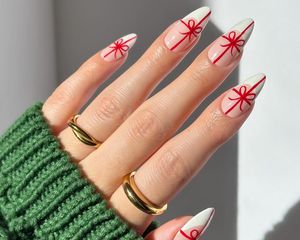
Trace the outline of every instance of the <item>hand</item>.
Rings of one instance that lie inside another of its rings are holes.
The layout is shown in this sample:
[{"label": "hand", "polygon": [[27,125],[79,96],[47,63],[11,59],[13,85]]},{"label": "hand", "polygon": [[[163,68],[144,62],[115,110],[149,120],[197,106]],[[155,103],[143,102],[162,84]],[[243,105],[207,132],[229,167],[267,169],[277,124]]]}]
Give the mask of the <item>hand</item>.
[{"label": "hand", "polygon": [[[234,69],[242,57],[243,49],[255,25],[252,19],[247,19],[239,23],[208,46],[180,76],[152,97],[147,98],[160,81],[179,63],[198,41],[210,15],[210,10],[204,6],[168,27],[153,43],[138,61],[106,88],[86,107],[77,120],[78,125],[101,143],[100,147],[96,148],[84,144],[75,137],[71,129],[67,125],[68,120],[81,109],[100,84],[104,81],[125,62],[129,50],[135,42],[137,37],[134,33],[119,39],[87,60],[78,70],[62,83],[46,101],[43,108],[44,114],[63,147],[82,170],[83,174],[96,186],[109,201],[112,207],[140,233],[144,232],[154,216],[145,213],[134,206],[126,196],[122,187],[122,177],[138,168],[134,178],[137,186],[147,199],[158,205],[163,205],[168,202],[196,175],[216,149],[233,136],[250,114],[254,105],[254,101],[266,79],[263,74],[258,74],[246,80],[246,82],[228,90],[211,103],[198,118],[186,129],[173,137],[176,131],[204,99],[217,88]],[[183,224],[182,220],[169,225]]]}]

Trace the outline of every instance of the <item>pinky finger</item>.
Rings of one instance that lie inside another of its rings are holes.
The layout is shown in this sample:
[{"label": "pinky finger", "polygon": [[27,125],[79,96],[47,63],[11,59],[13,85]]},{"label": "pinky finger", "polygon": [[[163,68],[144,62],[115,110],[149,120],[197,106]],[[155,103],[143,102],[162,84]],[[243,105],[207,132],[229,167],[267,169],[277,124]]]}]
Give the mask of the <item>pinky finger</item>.
[{"label": "pinky finger", "polygon": [[160,239],[169,240],[180,240],[193,239],[198,240],[203,234],[209,225],[213,217],[215,211],[213,208],[209,208],[205,210],[192,217],[190,216],[185,216],[179,217],[168,222],[164,224],[160,227],[156,229],[151,232],[146,236],[145,240],[162,240]]},{"label": "pinky finger", "polygon": [[[74,73],[60,85],[44,103],[43,110],[45,116],[55,133],[57,133],[63,129],[64,129],[69,118],[76,113],[86,104],[88,100],[97,89],[99,85],[105,81],[109,77],[124,63],[127,57],[128,51],[135,43],[137,36],[136,34],[129,34],[117,40],[105,48],[95,54],[81,65],[78,70]],[[120,46],[122,49],[118,49]]]}]

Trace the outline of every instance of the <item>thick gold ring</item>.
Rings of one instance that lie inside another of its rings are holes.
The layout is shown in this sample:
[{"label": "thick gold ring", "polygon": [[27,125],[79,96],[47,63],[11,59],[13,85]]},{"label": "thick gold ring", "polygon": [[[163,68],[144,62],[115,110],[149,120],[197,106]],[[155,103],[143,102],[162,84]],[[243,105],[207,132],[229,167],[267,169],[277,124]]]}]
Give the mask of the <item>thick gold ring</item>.
[{"label": "thick gold ring", "polygon": [[98,148],[101,144],[101,142],[100,142],[88,134],[87,132],[77,125],[77,119],[79,116],[80,115],[75,115],[69,120],[68,125],[69,126],[70,126],[74,134],[77,138],[78,139],[83,143],[87,145],[92,146]]},{"label": "thick gold ring", "polygon": [[159,215],[166,211],[168,205],[166,203],[165,205],[161,207],[154,204],[143,195],[137,187],[137,186],[134,180],[135,171],[133,171],[123,177],[123,183],[122,185],[125,192],[125,193],[131,202],[138,208],[144,212],[148,214],[155,215]]}]

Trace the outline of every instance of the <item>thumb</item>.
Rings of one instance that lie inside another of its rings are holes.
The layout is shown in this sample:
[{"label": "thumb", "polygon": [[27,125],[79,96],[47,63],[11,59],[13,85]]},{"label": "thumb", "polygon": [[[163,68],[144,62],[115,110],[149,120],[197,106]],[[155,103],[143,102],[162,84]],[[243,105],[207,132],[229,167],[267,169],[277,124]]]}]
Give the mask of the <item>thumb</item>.
[{"label": "thumb", "polygon": [[157,240],[161,239],[168,240],[173,240],[176,234],[186,222],[192,218],[192,216],[183,216],[171,220],[165,223],[158,228],[149,233],[145,238],[145,240]]},{"label": "thumb", "polygon": [[145,238],[145,240],[162,240],[160,239],[169,240],[198,240],[203,234],[207,228],[211,221],[215,212],[214,208],[208,208],[194,216],[184,216],[176,218],[163,224],[163,225],[149,233]]}]

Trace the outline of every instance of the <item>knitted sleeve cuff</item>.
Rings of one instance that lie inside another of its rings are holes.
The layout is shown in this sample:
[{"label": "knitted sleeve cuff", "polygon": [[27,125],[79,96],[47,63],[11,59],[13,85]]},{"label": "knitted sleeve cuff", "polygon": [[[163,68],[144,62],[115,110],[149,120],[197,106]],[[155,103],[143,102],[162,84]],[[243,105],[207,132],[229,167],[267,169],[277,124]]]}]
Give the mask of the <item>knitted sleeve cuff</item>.
[{"label": "knitted sleeve cuff", "polygon": [[143,239],[146,234],[159,226],[159,222],[153,221],[141,237],[117,213],[114,209],[109,207],[107,201],[103,198],[101,193],[96,191],[93,185],[84,178],[75,164],[71,162],[68,154],[60,148],[60,144],[58,140],[52,133],[42,113],[42,103],[38,102],[26,110],[16,121],[0,138],[0,235],[5,239],[78,239],[133,240]]}]

